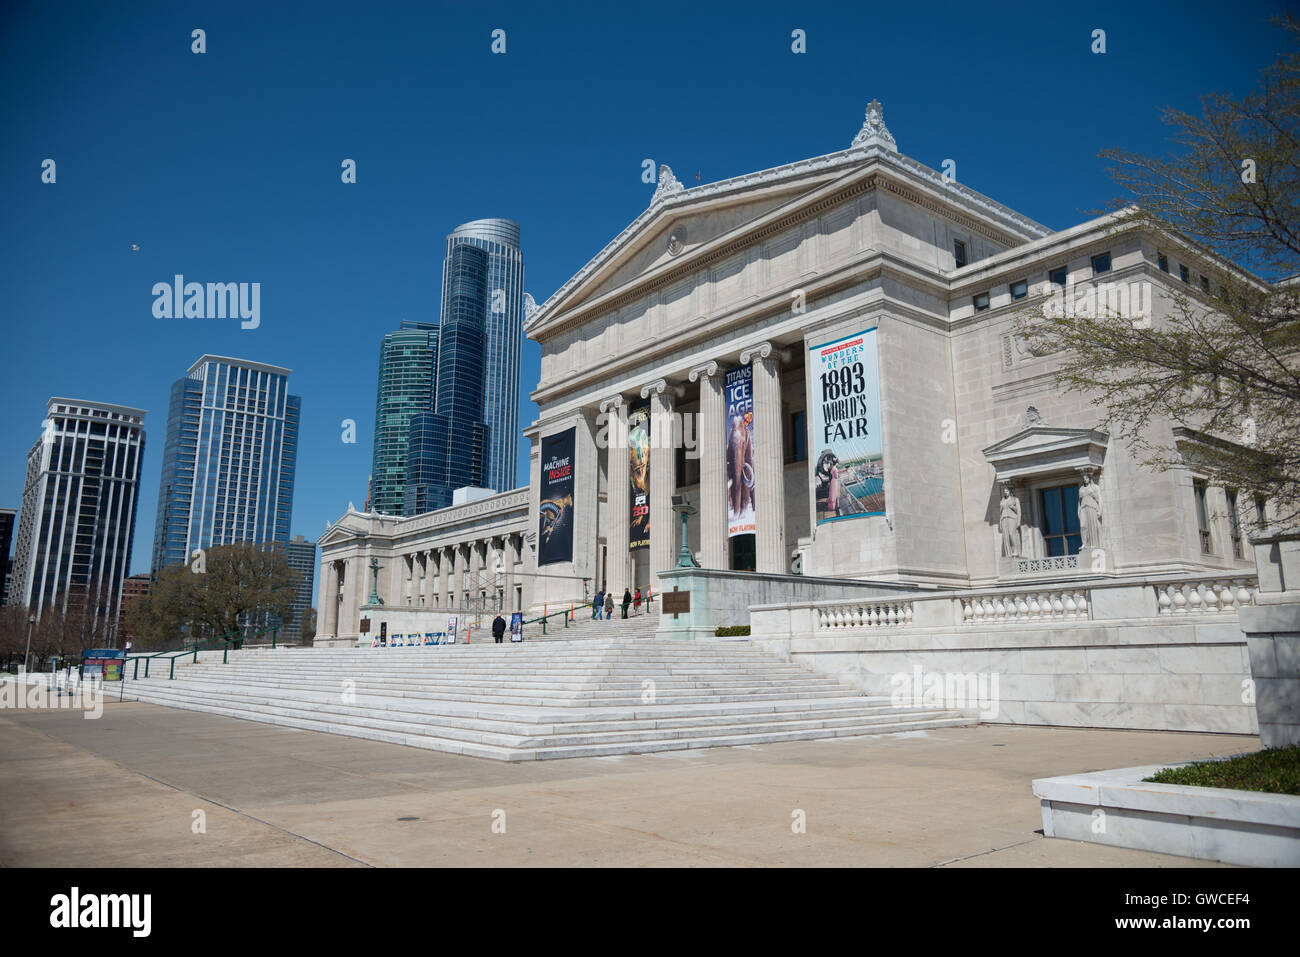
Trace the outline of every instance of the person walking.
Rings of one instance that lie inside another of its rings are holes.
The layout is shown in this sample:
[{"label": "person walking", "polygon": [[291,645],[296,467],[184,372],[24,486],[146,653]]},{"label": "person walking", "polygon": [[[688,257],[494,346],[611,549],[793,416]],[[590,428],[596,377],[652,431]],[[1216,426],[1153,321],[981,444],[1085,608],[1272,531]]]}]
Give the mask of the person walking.
[{"label": "person walking", "polygon": [[603,589],[596,593],[593,603],[593,619],[597,620],[601,620],[604,606],[604,593]]},{"label": "person walking", "polygon": [[491,626],[492,631],[496,643],[503,643],[503,637],[506,631],[507,623],[499,613],[494,619]]},{"label": "person walking", "polygon": [[632,596],[630,590],[625,588],[625,592],[622,601],[622,619],[628,619],[628,610],[632,602]]},{"label": "person walking", "polygon": [[605,593],[604,608],[606,621],[612,620],[615,606],[612,591],[610,591]]},{"label": "person walking", "polygon": [[639,586],[635,594],[633,605],[634,614],[639,614],[642,600],[642,594]]}]

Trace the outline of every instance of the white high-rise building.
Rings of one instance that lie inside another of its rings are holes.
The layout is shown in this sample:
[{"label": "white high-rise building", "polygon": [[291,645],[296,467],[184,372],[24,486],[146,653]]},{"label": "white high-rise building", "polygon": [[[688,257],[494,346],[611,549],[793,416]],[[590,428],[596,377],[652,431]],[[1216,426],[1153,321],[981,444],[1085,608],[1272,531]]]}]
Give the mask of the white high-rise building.
[{"label": "white high-rise building", "polygon": [[28,466],[14,556],[11,603],[25,605],[39,617],[52,607],[67,612],[71,603],[84,600],[85,626],[97,643],[112,644],[118,619],[121,585],[129,571],[145,437],[143,426],[145,411],[117,405],[57,398],[50,398],[41,436],[28,454]]}]

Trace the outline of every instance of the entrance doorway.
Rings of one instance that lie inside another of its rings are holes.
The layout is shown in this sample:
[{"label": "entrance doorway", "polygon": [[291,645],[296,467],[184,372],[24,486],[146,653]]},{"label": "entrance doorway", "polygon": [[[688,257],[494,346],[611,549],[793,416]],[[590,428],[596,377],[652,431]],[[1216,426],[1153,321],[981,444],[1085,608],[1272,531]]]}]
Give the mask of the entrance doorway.
[{"label": "entrance doorway", "polygon": [[753,533],[730,537],[730,566],[732,570],[749,571],[756,571],[756,537]]}]

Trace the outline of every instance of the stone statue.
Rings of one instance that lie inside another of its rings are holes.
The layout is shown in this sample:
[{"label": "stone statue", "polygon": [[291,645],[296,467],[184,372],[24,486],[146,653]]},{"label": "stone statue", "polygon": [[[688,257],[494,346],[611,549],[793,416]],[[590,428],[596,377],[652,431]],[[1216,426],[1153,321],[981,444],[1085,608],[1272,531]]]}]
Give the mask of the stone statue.
[{"label": "stone statue", "polygon": [[1083,483],[1079,490],[1078,507],[1078,515],[1083,548],[1102,548],[1102,517],[1099,487],[1093,481],[1090,473],[1084,472]]},{"label": "stone statue", "polygon": [[1002,497],[1000,503],[1000,512],[999,525],[1002,535],[1002,549],[1001,553],[1003,557],[1020,557],[1020,540],[1021,508],[1019,500],[1013,493],[1009,485],[1005,484],[1002,487]]},{"label": "stone statue", "polygon": [[685,187],[678,181],[670,167],[665,164],[661,164],[658,171],[657,185],[651,201],[652,205],[662,199],[684,191]]}]

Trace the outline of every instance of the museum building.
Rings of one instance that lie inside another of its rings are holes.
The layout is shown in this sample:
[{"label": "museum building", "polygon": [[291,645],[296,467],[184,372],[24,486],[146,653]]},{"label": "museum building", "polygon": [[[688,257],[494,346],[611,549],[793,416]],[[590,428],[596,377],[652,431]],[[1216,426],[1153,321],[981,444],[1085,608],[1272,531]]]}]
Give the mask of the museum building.
[{"label": "museum building", "polygon": [[[873,689],[902,666],[1001,672],[1012,684],[1010,721],[1245,731],[1255,718],[1239,687],[1250,672],[1235,609],[1254,600],[1257,564],[1246,534],[1264,522],[1265,502],[1211,484],[1195,465],[1203,435],[1169,422],[1156,437],[1184,453],[1186,467],[1154,472],[1106,430],[1088,397],[1062,392],[1053,378],[1060,361],[1015,334],[1015,315],[1041,297],[1085,291],[1158,325],[1169,311],[1168,291],[1207,301],[1215,278],[1238,267],[1180,238],[1125,228],[1119,213],[1056,232],[900,153],[875,101],[848,149],[688,189],[662,164],[650,206],[524,321],[525,334],[542,349],[528,487],[406,519],[349,510],[321,540],[321,644],[351,644],[381,616],[402,630],[436,630],[450,613],[559,607],[603,589],[690,592],[659,625],[661,635],[704,639],[720,625],[752,625],[755,641]],[[1202,684],[1182,702],[1174,685],[1138,679],[1174,675],[1221,676],[1210,701]]]}]

